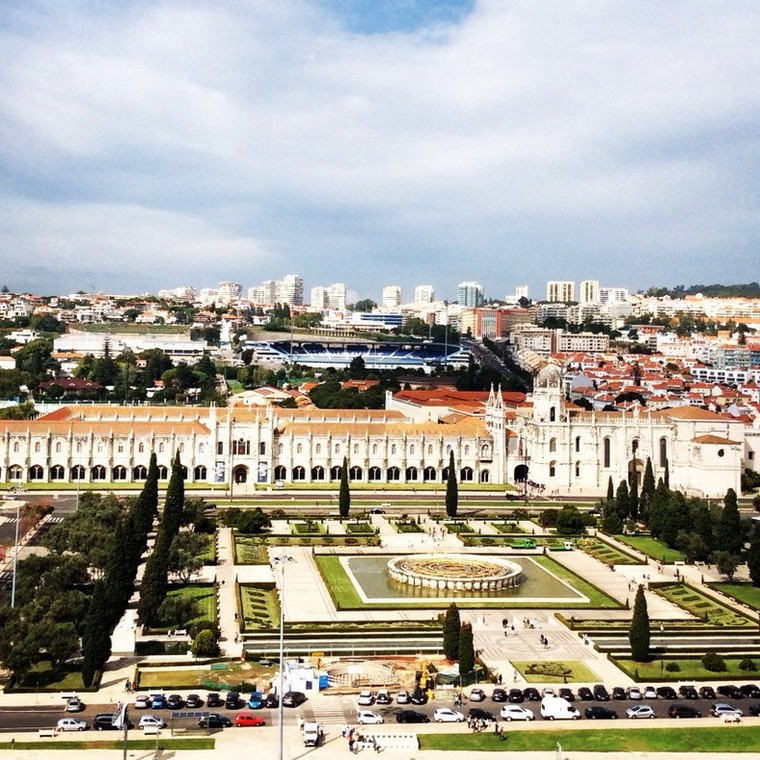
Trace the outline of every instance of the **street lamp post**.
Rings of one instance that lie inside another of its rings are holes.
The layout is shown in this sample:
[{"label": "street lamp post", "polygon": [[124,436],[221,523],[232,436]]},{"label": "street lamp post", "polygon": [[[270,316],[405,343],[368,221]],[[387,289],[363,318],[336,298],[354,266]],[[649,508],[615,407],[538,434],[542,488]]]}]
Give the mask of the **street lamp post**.
[{"label": "street lamp post", "polygon": [[280,610],[279,633],[279,656],[280,664],[278,712],[279,728],[278,760],[284,760],[284,707],[283,703],[284,689],[284,612],[285,590],[285,566],[287,561],[292,561],[292,558],[284,554],[273,557],[273,563],[279,564],[280,576]]},{"label": "street lamp post", "polygon": [[[17,577],[17,567],[19,548],[19,534],[20,512],[21,501],[17,498],[16,509],[15,540],[14,541],[14,555],[12,577],[12,585],[10,607],[15,608],[15,600]],[[20,488],[16,496],[20,496],[21,490]]]}]

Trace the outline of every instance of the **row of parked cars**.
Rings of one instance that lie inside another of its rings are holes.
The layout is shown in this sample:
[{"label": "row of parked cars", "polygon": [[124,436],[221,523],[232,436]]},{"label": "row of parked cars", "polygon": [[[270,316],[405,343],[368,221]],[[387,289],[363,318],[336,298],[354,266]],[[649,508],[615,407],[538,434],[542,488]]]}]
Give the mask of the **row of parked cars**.
[{"label": "row of parked cars", "polygon": [[[237,710],[244,706],[252,709],[275,708],[279,706],[279,697],[275,692],[265,693],[258,691],[253,691],[247,700],[243,700],[239,692],[235,691],[228,691],[223,697],[217,692],[210,692],[206,697],[205,706],[209,708],[219,708],[223,707],[230,710]],[[198,709],[204,707],[204,699],[199,695],[194,693],[190,694],[185,698],[178,694],[171,694],[167,696],[160,692],[142,694],[136,697],[134,707],[140,710],[146,709],[159,710]],[[283,707],[297,707],[308,699],[304,693],[296,691],[289,691],[283,695]]]}]

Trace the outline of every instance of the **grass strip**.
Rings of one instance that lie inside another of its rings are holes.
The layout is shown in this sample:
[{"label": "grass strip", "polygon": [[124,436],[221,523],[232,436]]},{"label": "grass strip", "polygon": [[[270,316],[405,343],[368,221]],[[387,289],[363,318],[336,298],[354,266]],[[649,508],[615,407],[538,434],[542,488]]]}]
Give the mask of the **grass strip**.
[{"label": "grass strip", "polygon": [[677,752],[681,753],[732,752],[756,753],[760,742],[760,726],[675,727],[646,729],[618,729],[617,724],[614,730],[593,729],[563,730],[520,730],[511,732],[505,731],[506,741],[499,741],[492,732],[469,734],[419,734],[420,750],[509,751],[555,752],[559,742],[565,752]]},{"label": "grass strip", "polygon": [[[123,740],[83,741],[60,740],[55,739],[51,741],[17,741],[13,743],[6,741],[0,742],[0,751],[7,750],[42,750],[46,751],[59,750],[121,750],[124,746]],[[153,750],[157,747],[161,750],[203,750],[215,748],[215,739],[211,737],[183,739],[159,739],[157,743],[155,739],[148,739],[128,740],[126,748],[134,750]]]}]

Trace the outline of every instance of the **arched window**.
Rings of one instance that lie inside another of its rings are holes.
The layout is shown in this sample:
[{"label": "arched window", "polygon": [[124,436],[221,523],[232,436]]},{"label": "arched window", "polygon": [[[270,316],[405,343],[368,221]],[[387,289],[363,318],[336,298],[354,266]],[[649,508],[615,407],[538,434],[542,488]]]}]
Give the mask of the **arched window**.
[{"label": "arched window", "polygon": [[575,452],[580,452],[581,439],[580,436],[576,436],[575,441]]},{"label": "arched window", "polygon": [[40,442],[35,442],[34,447],[34,452],[36,453],[40,453],[41,449],[41,445]]},{"label": "arched window", "polygon": [[305,468],[302,466],[297,466],[293,468],[292,474],[293,472],[292,477],[293,481],[301,481],[305,480]]},{"label": "arched window", "polygon": [[74,481],[80,481],[85,479],[85,468],[81,465],[75,465],[71,470],[71,479]]},{"label": "arched window", "polygon": [[414,482],[418,480],[419,473],[417,467],[408,467],[406,470],[405,477],[407,481]]},{"label": "arched window", "polygon": [[396,455],[397,453],[397,447],[394,443],[391,447],[391,455]]},{"label": "arched window", "polygon": [[334,447],[334,453],[336,454],[340,454],[341,448],[340,443],[336,443]]},{"label": "arched window", "polygon": [[349,480],[361,480],[363,476],[363,471],[361,467],[357,466],[352,466],[349,470]]},{"label": "arched window", "polygon": [[353,452],[354,454],[358,454],[359,452],[359,445],[355,443],[353,447]]},{"label": "arched window", "polygon": [[321,443],[320,445],[319,443],[315,445],[315,453],[319,455],[320,453],[321,455],[321,448],[322,450]]},{"label": "arched window", "polygon": [[325,478],[325,468],[321,466],[317,466],[311,469],[311,479],[314,481],[323,481]]},{"label": "arched window", "polygon": [[428,445],[428,452],[427,450],[428,455],[433,455],[433,445]]},{"label": "arched window", "polygon": [[114,467],[112,471],[112,481],[125,481],[127,478],[127,472],[126,467],[119,465]]},{"label": "arched window", "polygon": [[265,456],[266,454],[266,442],[262,441],[259,444],[259,455],[261,456]]},{"label": "arched window", "polygon": [[447,457],[451,452],[452,450],[452,448],[451,444],[447,444],[445,449]]},{"label": "arched window", "polygon": [[549,442],[549,452],[552,453],[556,452],[556,438],[551,438]]},{"label": "arched window", "polygon": [[549,421],[551,422],[555,422],[556,420],[556,409],[553,405],[550,409],[550,414]]},{"label": "arched window", "polygon": [[180,453],[184,453],[185,449],[185,445],[184,443],[180,443],[179,446],[179,451]]},{"label": "arched window", "polygon": [[61,453],[62,449],[62,445],[60,441],[57,441],[55,445],[55,452],[57,453]]},{"label": "arched window", "polygon": [[415,453],[415,447],[413,444],[409,446],[409,455],[414,455]]},{"label": "arched window", "polygon": [[489,483],[490,481],[490,474],[488,470],[482,470],[480,473],[480,483]]},{"label": "arched window", "polygon": [[372,449],[372,454],[375,455],[378,453],[378,446],[377,444],[373,444]]},{"label": "arched window", "polygon": [[387,476],[387,481],[400,481],[400,469],[397,467],[392,467],[388,469]]},{"label": "arched window", "polygon": [[13,445],[13,452],[15,453],[19,453],[20,449],[20,445],[18,441],[15,441]]},{"label": "arched window", "polygon": [[278,455],[282,455],[283,453],[283,444],[279,443],[281,444],[278,444],[278,450],[277,448],[278,454]]},{"label": "arched window", "polygon": [[63,466],[60,465],[56,465],[51,468],[50,473],[50,479],[53,481],[59,481],[64,479],[65,475],[65,471]]},{"label": "arched window", "polygon": [[165,447],[164,443],[163,442],[158,444],[158,453],[164,453]]},{"label": "arched window", "polygon": [[465,445],[464,448],[464,455],[469,455],[470,453],[470,447],[469,445]]},{"label": "arched window", "polygon": [[274,468],[274,479],[278,481],[284,481],[286,478],[286,469],[283,465],[279,465]]},{"label": "arched window", "polygon": [[39,481],[43,480],[44,475],[44,471],[41,465],[34,465],[29,468],[28,476],[29,480],[34,481]]},{"label": "arched window", "polygon": [[470,467],[463,467],[460,472],[460,480],[463,482],[473,482],[473,469]]},{"label": "arched window", "polygon": [[224,446],[222,441],[218,441],[217,443],[216,452],[218,456],[223,455]]},{"label": "arched window", "polygon": [[168,468],[164,465],[159,465],[158,468],[158,476],[159,480],[166,480],[168,477]]},{"label": "arched window", "polygon": [[609,437],[605,437],[603,441],[603,468],[611,468],[611,442]]},{"label": "arched window", "polygon": [[580,477],[580,462],[576,460],[575,465],[575,477],[578,478]]},{"label": "arched window", "polygon": [[77,442],[76,447],[76,453],[81,454],[83,450],[83,446],[82,442]]},{"label": "arched window", "polygon": [[106,478],[106,468],[102,465],[97,465],[92,468],[92,481],[104,481]]},{"label": "arched window", "polygon": [[424,469],[423,478],[424,482],[432,482],[436,481],[436,472],[435,468],[429,466]]},{"label": "arched window", "polygon": [[374,466],[369,468],[368,473],[368,480],[373,482],[381,480],[381,472],[380,467]]},{"label": "arched window", "polygon": [[330,481],[336,481],[341,479],[342,471],[342,466],[333,466],[330,470]]},{"label": "arched window", "polygon": [[22,479],[23,470],[21,466],[17,465],[11,465],[8,469],[8,474],[9,480],[16,481]]},{"label": "arched window", "polygon": [[549,477],[553,479],[556,475],[556,465],[557,465],[556,461],[552,461],[549,465]]},{"label": "arched window", "polygon": [[303,447],[301,443],[298,443],[296,447],[296,452],[297,454],[301,454],[303,450]]},{"label": "arched window", "polygon": [[638,452],[639,444],[639,440],[635,438],[632,442],[632,453],[635,457],[637,450]]},{"label": "arched window", "polygon": [[663,436],[659,441],[659,466],[663,468],[667,467],[668,462],[667,453],[667,439]]},{"label": "arched window", "polygon": [[138,465],[133,468],[133,480],[138,481],[147,480],[147,468],[143,465]]},{"label": "arched window", "polygon": [[140,442],[138,445],[138,453],[144,453],[144,443]]},{"label": "arched window", "polygon": [[482,460],[491,460],[491,448],[489,444],[482,444],[480,451],[480,456]]},{"label": "arched window", "polygon": [[205,444],[203,443],[199,443],[198,446],[198,453],[200,454],[204,454],[205,452]]},{"label": "arched window", "polygon": [[193,473],[193,477],[194,481],[205,481],[207,478],[207,468],[203,465],[199,465],[194,468]]}]

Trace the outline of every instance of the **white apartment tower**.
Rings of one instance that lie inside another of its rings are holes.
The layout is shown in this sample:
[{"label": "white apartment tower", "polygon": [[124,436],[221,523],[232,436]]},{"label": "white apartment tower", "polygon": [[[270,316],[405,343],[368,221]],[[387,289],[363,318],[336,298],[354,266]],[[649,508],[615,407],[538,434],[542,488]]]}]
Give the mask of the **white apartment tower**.
[{"label": "white apartment tower", "polygon": [[239,303],[242,293],[242,287],[240,284],[230,281],[223,281],[225,282],[220,282],[217,288],[216,297],[218,303],[227,305]]},{"label": "white apartment tower", "polygon": [[415,288],[414,303],[420,305],[432,303],[435,299],[434,287],[430,285],[420,285]]},{"label": "white apartment tower", "polygon": [[327,308],[327,297],[326,288],[319,286],[311,288],[310,295],[310,304],[311,308],[322,311]]},{"label": "white apartment tower", "polygon": [[575,301],[575,281],[548,281],[546,287],[546,301],[551,302],[562,302],[566,303]]},{"label": "white apartment tower", "polygon": [[346,286],[342,283],[334,283],[325,289],[326,293],[327,307],[332,310],[341,311],[345,311],[346,307]]},{"label": "white apartment tower", "polygon": [[600,295],[599,280],[585,280],[580,283],[579,303],[586,305],[598,304],[600,301]]},{"label": "white apartment tower", "polygon": [[460,306],[471,308],[479,308],[484,302],[484,291],[483,287],[480,283],[469,281],[471,282],[463,282],[459,283],[457,291],[457,301]]},{"label": "white apartment tower", "polygon": [[252,306],[270,306],[275,303],[276,293],[276,281],[272,280],[267,280],[256,286],[249,288],[248,293],[248,299]]},{"label": "white apartment tower", "polygon": [[518,302],[521,298],[529,299],[529,285],[518,285],[515,290],[515,298]]},{"label": "white apartment tower", "polygon": [[401,303],[402,293],[401,287],[397,285],[391,285],[383,288],[382,295],[382,307],[385,309],[395,309],[399,307]]},{"label": "white apartment tower", "polygon": [[282,279],[276,282],[275,302],[285,304],[293,306],[298,306],[303,305],[303,278],[297,275],[289,274]]}]

